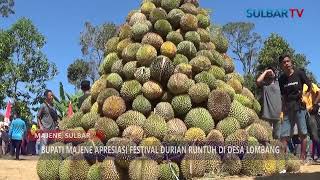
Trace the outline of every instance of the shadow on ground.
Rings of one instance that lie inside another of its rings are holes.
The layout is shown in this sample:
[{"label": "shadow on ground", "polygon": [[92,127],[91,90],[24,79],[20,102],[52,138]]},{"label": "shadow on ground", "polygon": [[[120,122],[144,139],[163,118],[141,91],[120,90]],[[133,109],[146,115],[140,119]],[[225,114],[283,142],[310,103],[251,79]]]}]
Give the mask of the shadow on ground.
[{"label": "shadow on ground", "polygon": [[316,172],[314,173],[304,173],[288,174],[283,174],[274,176],[262,177],[256,177],[255,180],[319,180],[320,178],[320,172]]}]

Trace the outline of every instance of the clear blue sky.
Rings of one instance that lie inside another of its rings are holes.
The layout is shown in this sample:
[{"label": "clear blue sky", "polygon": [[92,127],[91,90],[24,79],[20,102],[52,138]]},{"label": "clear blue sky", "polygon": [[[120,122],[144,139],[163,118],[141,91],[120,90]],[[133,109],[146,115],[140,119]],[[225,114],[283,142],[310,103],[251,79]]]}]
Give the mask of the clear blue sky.
[{"label": "clear blue sky", "polygon": [[[113,22],[117,24],[122,24],[130,10],[139,8],[141,0],[79,0],[75,1],[63,0],[53,0],[49,1],[37,0],[16,0],[15,8],[16,14],[9,17],[0,19],[0,28],[7,28],[21,17],[26,17],[31,19],[41,33],[46,37],[47,43],[43,49],[50,61],[55,62],[59,70],[58,76],[48,83],[48,88],[52,89],[57,95],[58,91],[58,85],[61,80],[68,92],[74,93],[74,87],[68,83],[66,74],[68,65],[72,63],[77,58],[81,57],[79,42],[80,33],[83,29],[85,21],[89,21],[95,24],[100,24],[104,22]],[[229,22],[242,21],[249,21],[255,23],[256,27],[255,31],[262,35],[263,39],[269,36],[272,32],[276,32],[286,39],[293,48],[299,53],[304,53],[311,62],[309,66],[316,76],[320,81],[320,73],[317,71],[320,66],[320,53],[319,49],[320,35],[319,36],[320,28],[319,13],[320,1],[304,0],[267,0],[200,0],[200,5],[205,8],[209,8],[213,10],[211,20],[215,23],[222,25]],[[304,8],[304,12],[302,18],[295,18],[273,19],[265,18],[253,19],[245,17],[247,8],[264,8],[262,9],[273,8],[285,9],[294,8]],[[237,71],[241,72],[242,66],[237,62]]]}]

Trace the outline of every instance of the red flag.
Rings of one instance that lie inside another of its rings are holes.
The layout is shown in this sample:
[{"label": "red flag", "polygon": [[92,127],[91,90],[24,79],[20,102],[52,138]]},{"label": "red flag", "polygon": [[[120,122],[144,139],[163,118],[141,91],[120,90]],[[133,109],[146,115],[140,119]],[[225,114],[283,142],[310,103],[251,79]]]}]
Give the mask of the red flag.
[{"label": "red flag", "polygon": [[69,116],[67,117],[72,117],[73,113],[72,105],[71,100],[69,103],[67,115]]},{"label": "red flag", "polygon": [[11,108],[11,103],[9,100],[7,104],[6,111],[4,121],[5,122],[9,123],[10,121],[11,110],[12,106]]}]

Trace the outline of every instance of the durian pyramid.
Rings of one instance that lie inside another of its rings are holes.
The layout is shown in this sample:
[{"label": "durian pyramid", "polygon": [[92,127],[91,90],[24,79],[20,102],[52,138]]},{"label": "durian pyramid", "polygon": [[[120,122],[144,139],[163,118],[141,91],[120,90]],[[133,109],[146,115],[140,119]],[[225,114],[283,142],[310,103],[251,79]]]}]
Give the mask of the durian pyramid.
[{"label": "durian pyramid", "polygon": [[[243,86],[244,80],[242,76],[236,72],[234,62],[226,53],[228,49],[228,42],[220,31],[210,32],[210,17],[208,12],[200,7],[198,0],[144,0],[141,5],[140,9],[131,11],[128,15],[126,21],[119,29],[117,36],[110,39],[105,45],[105,57],[99,69],[101,77],[92,85],[91,96],[84,101],[80,112],[75,113],[72,118],[66,118],[60,122],[60,129],[67,131],[75,130],[91,134],[93,138],[76,142],[64,139],[57,143],[50,145],[77,146],[119,146],[128,147],[136,145],[147,147],[159,147],[165,144],[181,145],[187,143],[192,146],[211,143],[217,143],[221,145],[257,145],[272,146],[280,142],[272,140],[272,131],[269,124],[259,119],[258,115],[261,109],[260,105],[251,92]],[[277,156],[270,154],[266,155],[241,153],[237,154],[180,154],[173,156],[152,153],[137,155],[121,153],[109,157],[105,154],[86,154],[64,154],[63,158],[40,158],[38,165],[38,174],[41,179],[87,179],[94,177],[104,179],[187,179],[225,173],[231,175],[241,174],[250,175],[268,175],[280,172],[285,168],[285,156],[281,153]]]}]

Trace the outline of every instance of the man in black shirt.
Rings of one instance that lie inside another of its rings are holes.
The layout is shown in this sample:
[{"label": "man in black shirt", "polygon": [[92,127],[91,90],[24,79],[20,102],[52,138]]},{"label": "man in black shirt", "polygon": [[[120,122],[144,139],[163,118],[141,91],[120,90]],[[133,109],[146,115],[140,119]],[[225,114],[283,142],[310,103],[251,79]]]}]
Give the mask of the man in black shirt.
[{"label": "man in black shirt", "polygon": [[303,84],[307,84],[308,88],[307,92],[310,93],[311,91],[311,83],[304,72],[300,70],[293,68],[291,57],[288,55],[279,57],[279,62],[281,67],[284,72],[279,79],[279,84],[282,97],[282,107],[284,114],[284,118],[283,122],[281,126],[281,140],[284,145],[287,145],[289,139],[293,134],[294,125],[297,123],[298,131],[300,138],[301,146],[301,150],[300,159],[305,161],[306,157],[306,152],[307,142],[306,138],[307,134],[306,115],[306,109],[305,105],[302,101]]}]

